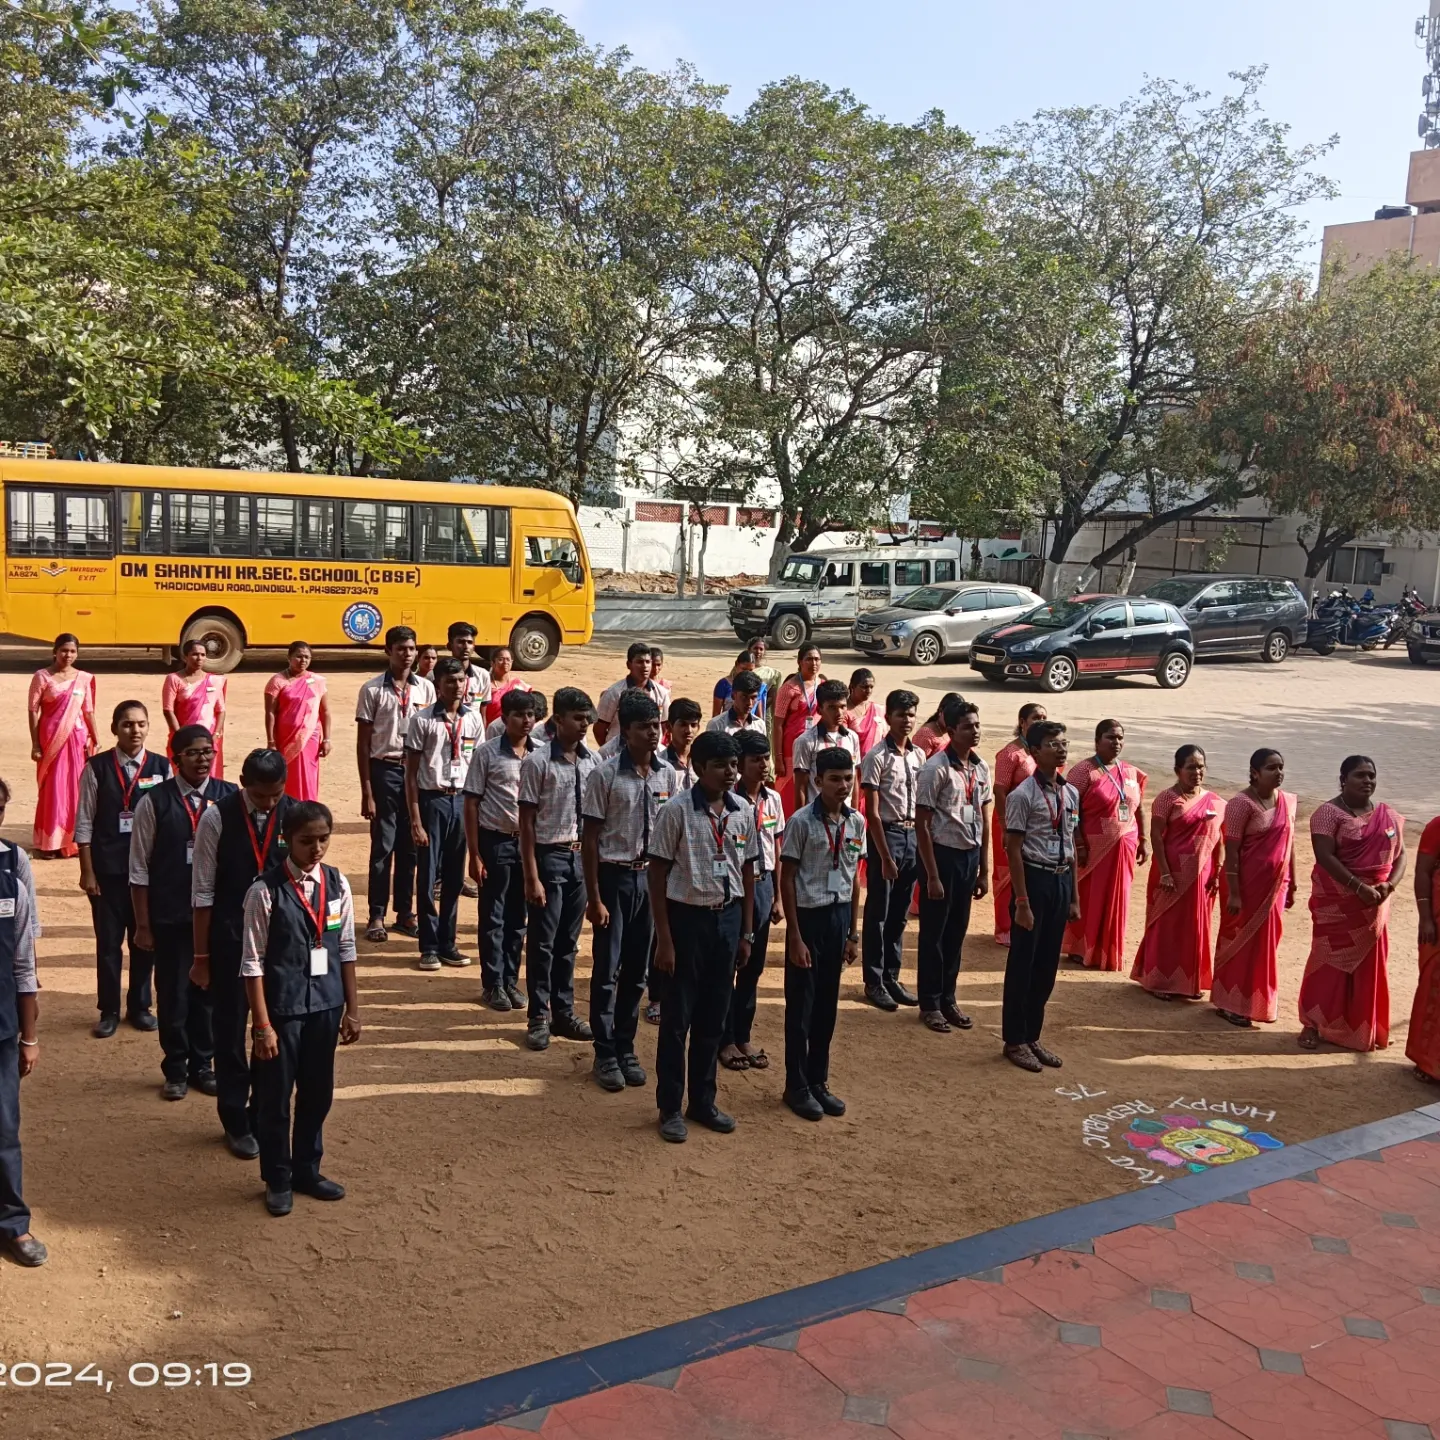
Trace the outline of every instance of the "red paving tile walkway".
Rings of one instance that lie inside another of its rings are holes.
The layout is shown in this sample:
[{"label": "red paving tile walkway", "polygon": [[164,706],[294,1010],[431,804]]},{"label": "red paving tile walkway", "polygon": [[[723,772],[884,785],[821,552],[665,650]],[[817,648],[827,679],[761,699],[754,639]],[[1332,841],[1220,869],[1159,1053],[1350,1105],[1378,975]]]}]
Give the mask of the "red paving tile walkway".
[{"label": "red paving tile walkway", "polygon": [[[705,1357],[603,1388],[606,1366],[575,1357],[525,1371],[531,1400],[572,1393],[554,1403],[509,1403],[505,1420],[474,1429],[454,1425],[463,1403],[423,1413],[404,1405],[312,1434],[369,1436],[366,1423],[384,1415],[383,1433],[404,1440],[459,1434],[472,1440],[799,1440],[1351,1440],[1440,1440],[1440,1106],[1363,1130],[1420,1135],[1358,1154],[1356,1144],[1337,1144],[1328,1153],[1353,1155],[1306,1171],[1293,1151],[1243,1163],[1203,1178],[1224,1200],[1181,1200],[1184,1182],[1072,1211],[1094,1235],[958,1278],[843,1309],[843,1291],[823,1286],[790,1293],[800,1314],[812,1294],[827,1317],[774,1332],[785,1296],[717,1315],[714,1335],[700,1322],[655,1333],[655,1355],[668,1359],[665,1336]],[[482,1406],[507,1377],[448,1393]],[[852,1278],[873,1295],[885,1292],[883,1265]],[[645,1337],[634,1338],[622,1364],[643,1363]],[[1150,1210],[1143,1223],[1109,1227],[1136,1209]],[[1004,1253],[1007,1230],[977,1238]],[[718,1323],[727,1315],[744,1318],[730,1330]]]}]

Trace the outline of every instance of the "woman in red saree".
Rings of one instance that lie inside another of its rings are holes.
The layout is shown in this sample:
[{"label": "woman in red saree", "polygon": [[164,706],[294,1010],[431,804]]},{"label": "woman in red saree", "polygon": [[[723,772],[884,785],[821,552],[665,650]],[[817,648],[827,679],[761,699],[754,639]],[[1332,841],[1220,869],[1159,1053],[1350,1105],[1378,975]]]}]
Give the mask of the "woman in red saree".
[{"label": "woman in red saree", "polygon": [[1131,977],[1159,999],[1197,999],[1210,984],[1212,964],[1211,919],[1219,877],[1218,854],[1222,831],[1223,807],[1218,797],[1203,787],[1207,758],[1198,745],[1182,745],[1175,755],[1176,783],[1158,795],[1152,807],[1151,832],[1154,862],[1149,875],[1145,931],[1131,971]]},{"label": "woman in red saree", "polygon": [[1426,825],[1417,851],[1414,887],[1419,915],[1419,951],[1420,973],[1409,1026],[1406,1055],[1414,1064],[1416,1077],[1431,1082],[1440,1082],[1440,935],[1437,931],[1436,911],[1440,904],[1440,817]]},{"label": "woman in red saree", "polygon": [[1321,1039],[1357,1052],[1387,1047],[1390,1015],[1387,971],[1389,900],[1404,874],[1403,817],[1383,803],[1373,801],[1378,772],[1370,757],[1354,755],[1342,761],[1340,794],[1315,810],[1309,822],[1316,861],[1311,889],[1312,942],[1300,990],[1301,1048],[1314,1050]]},{"label": "woman in red saree", "polygon": [[1279,752],[1268,748],[1255,751],[1250,760],[1250,785],[1227,803],[1224,816],[1224,862],[1221,881],[1221,919],[1216,944],[1211,1001],[1222,1018],[1242,1028],[1256,1022],[1273,1023],[1278,1017],[1278,948],[1283,931],[1283,912],[1294,905],[1296,893],[1294,849],[1296,798],[1282,790],[1285,762]]},{"label": "woman in red saree", "polygon": [[485,705],[484,713],[487,724],[501,716],[501,702],[506,694],[513,690],[528,692],[532,687],[523,679],[513,673],[513,655],[508,646],[501,645],[492,652],[490,670],[492,685],[490,700]]},{"label": "woman in red saree", "polygon": [[182,657],[184,670],[167,675],[162,688],[162,708],[171,737],[181,727],[200,724],[211,733],[215,752],[210,774],[213,779],[223,780],[223,735],[226,706],[226,682],[225,677],[207,674],[202,667],[207,654],[204,641],[194,640],[185,646]]},{"label": "woman in red saree", "polygon": [[1080,794],[1080,823],[1077,838],[1078,888],[1083,919],[1067,926],[1064,943],[1068,959],[1089,969],[1122,971],[1129,901],[1136,867],[1147,859],[1147,839],[1143,801],[1147,775],[1119,758],[1124,745],[1124,726],[1110,718],[1097,725],[1095,755],[1066,770],[1065,777]]},{"label": "woman in red saree", "polygon": [[879,741],[886,731],[882,708],[873,698],[875,679],[873,672],[867,668],[854,670],[850,678],[845,725],[857,734],[862,760]]},{"label": "woman in red saree", "polygon": [[1036,765],[1024,742],[1023,736],[1028,726],[1049,719],[1045,707],[1035,702],[1020,707],[1014,738],[998,752],[992,772],[992,786],[995,801],[991,829],[992,853],[992,886],[995,942],[1008,947],[1010,940],[1010,902],[1012,893],[1004,830],[1006,796],[1034,772]]},{"label": "woman in red saree", "polygon": [[775,727],[780,739],[779,753],[774,757],[778,788],[784,813],[788,817],[794,809],[794,784],[791,772],[791,761],[795,741],[815,720],[818,710],[815,694],[818,687],[826,679],[821,670],[821,652],[817,645],[806,643],[798,652],[798,672],[783,683],[775,700]]},{"label": "woman in red saree", "polygon": [[78,805],[81,771],[98,746],[94,714],[96,693],[94,676],[77,668],[79,641],[73,634],[64,633],[54,643],[52,664],[34,672],[28,692],[28,711],[33,760],[37,763],[38,796],[32,835],[35,857],[43,860],[78,855],[73,836]]},{"label": "woman in red saree", "polygon": [[316,800],[319,794],[319,761],[330,752],[330,714],[325,680],[310,670],[312,653],[306,642],[294,642],[289,648],[287,669],[272,677],[264,690],[267,746],[280,750],[287,763],[286,793],[297,799]]}]

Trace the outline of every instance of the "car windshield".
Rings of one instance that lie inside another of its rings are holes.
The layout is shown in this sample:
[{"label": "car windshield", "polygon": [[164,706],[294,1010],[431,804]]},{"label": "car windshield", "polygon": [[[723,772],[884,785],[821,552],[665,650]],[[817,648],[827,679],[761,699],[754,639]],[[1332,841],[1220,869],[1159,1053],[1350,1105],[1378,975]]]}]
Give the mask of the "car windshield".
[{"label": "car windshield", "polygon": [[1179,607],[1189,602],[1207,582],[1186,579],[1170,578],[1153,583],[1140,592],[1144,597],[1161,600]]},{"label": "car windshield", "polygon": [[1094,606],[1094,600],[1080,602],[1061,598],[1016,617],[1016,623],[1027,624],[1043,630],[1058,630],[1065,629],[1087,614]]},{"label": "car windshield", "polygon": [[909,595],[896,607],[926,612],[941,610],[951,603],[958,592],[952,589],[932,587],[922,587]]},{"label": "car windshield", "polygon": [[778,579],[779,585],[812,588],[817,584],[823,568],[823,561],[818,557],[805,555],[787,557]]}]

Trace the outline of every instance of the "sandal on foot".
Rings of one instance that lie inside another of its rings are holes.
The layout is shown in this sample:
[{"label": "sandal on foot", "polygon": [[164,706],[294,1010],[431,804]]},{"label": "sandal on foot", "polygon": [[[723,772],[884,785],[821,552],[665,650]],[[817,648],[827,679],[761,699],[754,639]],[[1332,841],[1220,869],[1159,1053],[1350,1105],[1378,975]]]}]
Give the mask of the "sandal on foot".
[{"label": "sandal on foot", "polygon": [[1297,1039],[1297,1044],[1301,1049],[1312,1052],[1317,1050],[1319,1045],[1318,1031],[1306,1028]]},{"label": "sandal on foot", "polygon": [[383,943],[388,941],[388,933],[382,919],[376,918],[371,920],[364,933],[364,938],[371,943]]},{"label": "sandal on foot", "polygon": [[1027,1045],[1005,1046],[1003,1052],[1005,1058],[1018,1067],[1031,1073],[1040,1073],[1043,1068],[1040,1061]]},{"label": "sandal on foot", "polygon": [[732,1071],[742,1071],[750,1069],[750,1061],[742,1052],[738,1052],[732,1056],[719,1055],[719,1063],[726,1069]]},{"label": "sandal on foot", "polygon": [[418,917],[413,914],[398,917],[395,927],[396,931],[410,938],[418,938],[419,932]]},{"label": "sandal on foot", "polygon": [[644,1012],[644,1018],[647,1023],[658,1025],[660,1022],[660,1007],[658,1003],[648,1003]]},{"label": "sandal on foot", "polygon": [[939,1010],[922,1012],[920,1019],[931,1030],[936,1033],[946,1034],[951,1033],[952,1028],[950,1023]]},{"label": "sandal on foot", "polygon": [[761,1070],[767,1069],[770,1063],[766,1053],[763,1048],[746,1057],[750,1068]]},{"label": "sandal on foot", "polygon": [[1249,1017],[1221,1009],[1216,1012],[1229,1023],[1239,1028],[1252,1028],[1252,1022]]},{"label": "sandal on foot", "polygon": [[1032,1042],[1029,1048],[1036,1059],[1044,1066],[1057,1069],[1062,1068],[1063,1062],[1060,1057],[1037,1042]]}]

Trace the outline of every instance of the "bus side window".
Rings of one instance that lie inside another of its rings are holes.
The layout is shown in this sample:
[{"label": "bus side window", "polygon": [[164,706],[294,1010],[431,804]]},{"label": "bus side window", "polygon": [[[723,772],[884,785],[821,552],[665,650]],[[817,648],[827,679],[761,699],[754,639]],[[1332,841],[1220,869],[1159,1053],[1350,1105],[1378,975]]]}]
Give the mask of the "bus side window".
[{"label": "bus side window", "polygon": [[296,533],[295,501],[289,497],[260,496],[257,500],[257,523],[258,555],[263,558],[285,558],[295,556]]},{"label": "bus side window", "polygon": [[363,501],[343,501],[342,506],[342,558],[348,560],[379,561],[410,560],[409,539],[409,507],[405,505]]}]

